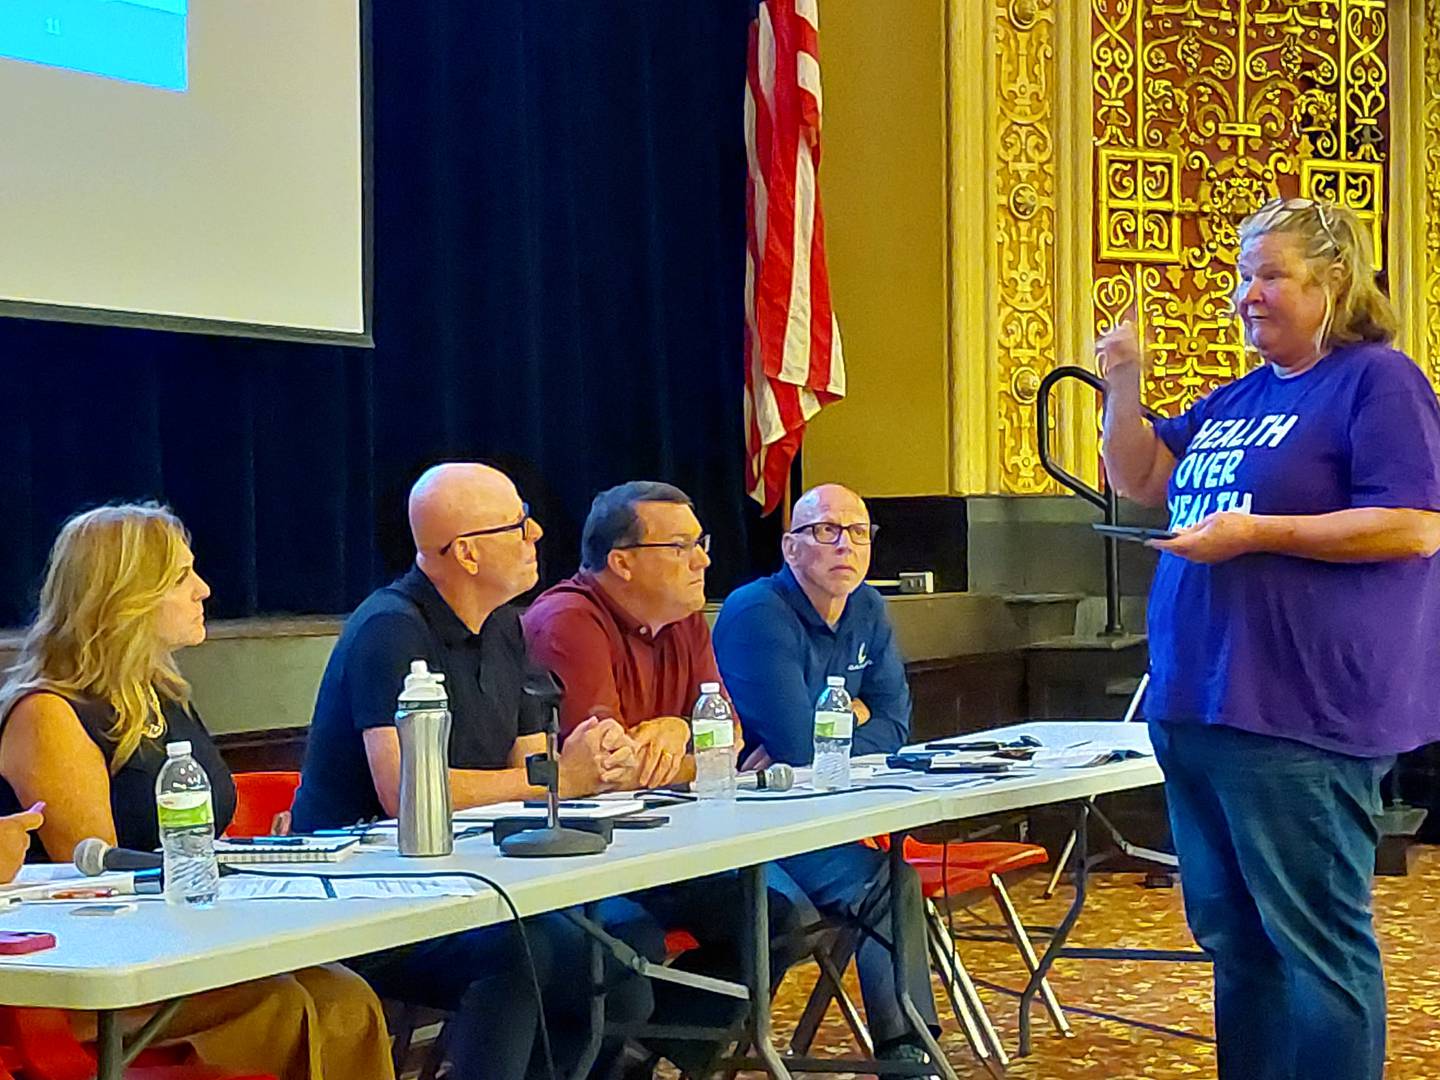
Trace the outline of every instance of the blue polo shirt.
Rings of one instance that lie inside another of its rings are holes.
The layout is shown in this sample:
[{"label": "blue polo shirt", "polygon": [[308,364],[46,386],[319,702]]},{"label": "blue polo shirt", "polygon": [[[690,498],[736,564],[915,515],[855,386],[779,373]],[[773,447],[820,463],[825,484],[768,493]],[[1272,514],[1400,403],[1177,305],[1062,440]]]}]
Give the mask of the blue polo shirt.
[{"label": "blue polo shirt", "polygon": [[829,675],[844,676],[848,692],[871,709],[871,720],[854,728],[853,755],[897,751],[909,738],[911,702],[902,659],[896,644],[881,593],[864,584],[850,596],[837,624],[831,628],[816,610],[787,566],[779,572],[738,589],[725,602],[712,634],[719,668],[739,714],[745,718],[746,753],[762,745],[774,760],[807,766],[813,758],[813,710]]}]

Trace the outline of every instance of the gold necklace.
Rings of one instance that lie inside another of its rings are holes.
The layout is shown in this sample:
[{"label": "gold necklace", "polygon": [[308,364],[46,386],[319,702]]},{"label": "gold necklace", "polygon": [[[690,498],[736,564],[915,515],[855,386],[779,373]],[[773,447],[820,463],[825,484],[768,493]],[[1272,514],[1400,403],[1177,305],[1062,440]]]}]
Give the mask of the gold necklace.
[{"label": "gold necklace", "polygon": [[167,726],[163,713],[151,713],[145,720],[142,730],[144,737],[157,740],[163,737],[166,732]]},{"label": "gold necklace", "polygon": [[166,732],[166,713],[160,703],[160,694],[156,694],[156,688],[150,686],[150,711],[145,718],[145,722],[139,731],[147,739],[163,739]]}]

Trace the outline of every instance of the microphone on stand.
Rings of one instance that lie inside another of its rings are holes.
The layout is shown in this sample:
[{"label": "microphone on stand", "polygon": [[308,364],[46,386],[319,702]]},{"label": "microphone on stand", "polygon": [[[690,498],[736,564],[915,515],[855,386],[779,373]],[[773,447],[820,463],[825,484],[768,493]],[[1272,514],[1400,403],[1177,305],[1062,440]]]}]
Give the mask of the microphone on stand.
[{"label": "microphone on stand", "polygon": [[781,792],[790,790],[794,786],[795,778],[794,769],[789,763],[777,762],[757,771],[740,773],[737,777],[737,788],[748,790],[770,790]]},{"label": "microphone on stand", "polygon": [[604,853],[609,840],[597,833],[561,826],[559,822],[559,766],[557,750],[559,734],[559,707],[564,691],[559,679],[549,670],[533,667],[522,689],[546,711],[546,752],[526,758],[527,779],[532,785],[545,787],[547,800],[547,822],[544,827],[527,829],[509,834],[500,841],[499,848],[503,855],[518,857],[553,857]]}]

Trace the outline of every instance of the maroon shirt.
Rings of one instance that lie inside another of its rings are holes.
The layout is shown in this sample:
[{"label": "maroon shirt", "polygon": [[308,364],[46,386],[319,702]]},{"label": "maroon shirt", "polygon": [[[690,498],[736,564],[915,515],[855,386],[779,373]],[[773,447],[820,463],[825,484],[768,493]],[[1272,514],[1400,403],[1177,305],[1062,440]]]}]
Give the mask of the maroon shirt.
[{"label": "maroon shirt", "polygon": [[523,615],[523,627],[531,658],[557,674],[566,689],[560,713],[561,732],[566,735],[590,716],[612,717],[628,729],[657,716],[689,716],[702,682],[721,682],[708,626],[702,613],[696,613],[653,633],[624,610],[588,572],[583,571],[545,591]]}]

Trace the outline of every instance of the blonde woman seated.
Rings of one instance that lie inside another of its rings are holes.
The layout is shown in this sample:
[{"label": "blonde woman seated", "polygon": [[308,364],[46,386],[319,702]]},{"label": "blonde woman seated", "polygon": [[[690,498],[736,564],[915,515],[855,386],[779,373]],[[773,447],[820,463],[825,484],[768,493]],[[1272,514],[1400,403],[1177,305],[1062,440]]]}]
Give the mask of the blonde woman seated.
[{"label": "blonde woman seated", "polygon": [[[159,843],[154,787],[169,742],[187,740],[211,780],[217,830],[226,827],[235,809],[234,780],[189,702],[189,687],[174,663],[173,651],[205,640],[204,603],[210,589],[195,571],[186,531],[172,513],[156,505],[106,506],[80,514],[64,525],[51,552],[37,617],[0,692],[0,815],[43,803],[45,814],[24,820],[38,825],[30,857],[68,862],[77,842],[91,836],[131,849],[154,850]],[[189,1044],[203,1061],[219,1066],[269,1072],[284,1080],[392,1080],[393,1072],[380,1002],[360,977],[339,966],[326,965],[190,997],[167,1029],[165,1038]],[[93,1016],[76,1014],[77,1035],[93,1038]]]}]

